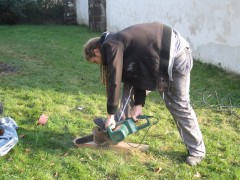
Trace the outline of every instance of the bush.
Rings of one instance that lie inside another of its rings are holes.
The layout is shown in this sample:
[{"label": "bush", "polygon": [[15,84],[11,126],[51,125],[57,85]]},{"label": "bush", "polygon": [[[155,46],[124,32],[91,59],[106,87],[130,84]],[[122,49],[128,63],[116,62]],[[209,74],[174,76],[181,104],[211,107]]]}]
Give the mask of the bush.
[{"label": "bush", "polygon": [[26,16],[22,13],[22,10],[24,6],[24,1],[22,0],[0,0],[0,24],[14,24],[19,23],[20,20]]},{"label": "bush", "polygon": [[13,24],[24,23],[33,24],[52,23],[63,23],[64,21],[64,0],[0,0],[0,24]]}]

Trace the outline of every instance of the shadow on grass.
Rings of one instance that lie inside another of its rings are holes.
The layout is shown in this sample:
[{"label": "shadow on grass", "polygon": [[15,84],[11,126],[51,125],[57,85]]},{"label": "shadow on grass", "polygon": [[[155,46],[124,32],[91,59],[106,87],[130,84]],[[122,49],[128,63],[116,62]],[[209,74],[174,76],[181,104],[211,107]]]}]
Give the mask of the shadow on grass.
[{"label": "shadow on grass", "polygon": [[165,157],[173,162],[175,163],[173,164],[179,164],[184,163],[188,155],[186,152],[176,151],[170,151],[172,150],[167,151],[163,151],[159,150],[160,151],[153,151],[153,155],[154,153],[156,157]]},{"label": "shadow on grass", "polygon": [[73,137],[68,130],[66,130],[62,132],[55,132],[43,127],[44,126],[35,126],[34,129],[28,129],[20,127],[17,131],[19,138],[18,146],[19,145],[26,152],[31,151],[35,153],[39,151],[44,151],[48,153],[54,153],[63,152],[67,150],[71,149],[75,147],[72,141],[73,141]]}]

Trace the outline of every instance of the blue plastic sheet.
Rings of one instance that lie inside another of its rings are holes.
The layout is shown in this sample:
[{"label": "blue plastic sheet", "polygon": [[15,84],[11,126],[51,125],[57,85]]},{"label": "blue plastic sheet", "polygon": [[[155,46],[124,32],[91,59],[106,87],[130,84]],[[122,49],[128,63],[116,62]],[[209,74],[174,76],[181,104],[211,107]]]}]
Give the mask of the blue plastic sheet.
[{"label": "blue plastic sheet", "polygon": [[12,118],[8,117],[3,117],[5,118],[0,118],[0,128],[3,128],[4,132],[1,136],[0,134],[0,156],[4,156],[5,155],[17,144],[18,140],[18,136],[16,130],[18,127],[18,126],[14,120]]}]

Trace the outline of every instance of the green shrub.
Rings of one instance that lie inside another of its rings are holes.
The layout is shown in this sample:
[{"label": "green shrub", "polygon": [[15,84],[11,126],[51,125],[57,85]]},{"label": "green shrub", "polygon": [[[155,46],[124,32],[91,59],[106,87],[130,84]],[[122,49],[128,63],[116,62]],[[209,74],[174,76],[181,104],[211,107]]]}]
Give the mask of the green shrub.
[{"label": "green shrub", "polygon": [[11,0],[0,0],[0,24],[23,24],[21,23],[30,24],[34,24],[53,23],[63,23],[64,7],[64,0]]},{"label": "green shrub", "polygon": [[15,24],[19,23],[20,20],[26,16],[22,13],[22,9],[24,8],[24,0],[0,0],[0,24]]}]

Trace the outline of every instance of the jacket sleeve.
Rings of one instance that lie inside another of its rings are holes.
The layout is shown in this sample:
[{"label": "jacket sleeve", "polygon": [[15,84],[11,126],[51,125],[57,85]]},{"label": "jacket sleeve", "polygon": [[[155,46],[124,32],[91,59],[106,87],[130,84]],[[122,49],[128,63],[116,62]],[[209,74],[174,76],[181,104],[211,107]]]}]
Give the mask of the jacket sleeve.
[{"label": "jacket sleeve", "polygon": [[146,91],[135,87],[134,90],[134,105],[142,105],[143,108],[145,104],[146,95]]},{"label": "jacket sleeve", "polygon": [[108,70],[108,76],[107,95],[107,113],[110,114],[116,114],[118,109],[120,95],[122,78],[123,58],[123,48],[117,43],[105,43],[103,49],[104,47],[105,56],[107,64]]}]

